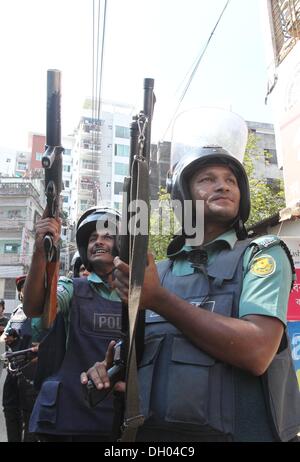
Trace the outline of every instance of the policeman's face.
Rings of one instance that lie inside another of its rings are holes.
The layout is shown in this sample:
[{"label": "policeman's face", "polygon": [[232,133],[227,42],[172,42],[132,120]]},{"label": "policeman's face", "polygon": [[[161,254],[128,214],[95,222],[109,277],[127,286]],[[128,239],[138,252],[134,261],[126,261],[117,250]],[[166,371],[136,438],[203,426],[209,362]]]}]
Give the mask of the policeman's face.
[{"label": "policeman's face", "polygon": [[198,200],[204,200],[204,219],[211,221],[216,221],[224,223],[229,223],[238,215],[240,200],[240,192],[237,180],[233,172],[229,167],[221,165],[209,165],[198,170],[192,177],[190,183],[190,191],[193,201]]},{"label": "policeman's face", "polygon": [[87,277],[90,273],[85,267],[83,264],[82,264],[79,269],[79,277]]},{"label": "policeman's face", "polygon": [[102,232],[94,231],[89,238],[87,250],[87,255],[88,261],[92,264],[93,268],[97,267],[112,266],[114,257],[112,253],[114,246],[115,241],[115,237],[108,232]]},{"label": "policeman's face", "polygon": [[18,293],[19,300],[22,302],[23,302],[24,294],[23,296],[24,286],[22,286],[22,287]]}]

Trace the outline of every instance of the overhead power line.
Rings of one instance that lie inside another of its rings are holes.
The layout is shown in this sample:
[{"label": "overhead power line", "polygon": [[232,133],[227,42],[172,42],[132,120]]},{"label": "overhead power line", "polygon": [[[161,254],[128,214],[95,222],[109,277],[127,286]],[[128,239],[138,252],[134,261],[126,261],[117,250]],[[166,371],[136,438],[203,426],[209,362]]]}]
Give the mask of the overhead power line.
[{"label": "overhead power line", "polygon": [[180,106],[190,86],[200,64],[206,52],[212,38],[231,0],[227,0],[225,5],[211,33],[203,50],[197,58],[191,72],[187,82],[179,99],[176,107],[173,113],[169,123],[163,135],[162,140],[164,140],[167,133],[174,121]]},{"label": "overhead power line", "polygon": [[[93,0],[93,25],[92,29],[93,33],[92,54],[92,99],[91,103],[92,117],[92,125],[93,123],[91,141],[92,145],[91,149],[92,153],[92,165],[93,175],[94,177],[95,163],[95,152],[99,151],[100,143],[100,128],[101,124],[100,119],[102,92],[102,79],[103,73],[104,51],[106,23],[107,0]],[[96,191],[97,183],[93,178],[93,201],[96,202]]]}]

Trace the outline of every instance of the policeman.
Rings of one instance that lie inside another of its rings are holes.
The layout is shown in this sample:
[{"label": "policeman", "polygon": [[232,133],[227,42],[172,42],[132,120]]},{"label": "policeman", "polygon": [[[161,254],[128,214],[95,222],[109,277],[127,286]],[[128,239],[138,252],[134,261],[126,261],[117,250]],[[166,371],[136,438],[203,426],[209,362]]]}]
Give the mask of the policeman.
[{"label": "policeman", "polygon": [[[35,441],[34,437],[28,433],[29,418],[37,395],[32,382],[35,366],[29,362],[23,365],[22,370],[16,375],[8,371],[4,385],[3,392],[3,406],[6,423],[7,435],[8,442],[30,442]],[[7,348],[13,351],[23,350],[31,346],[32,342],[36,343],[40,341],[41,335],[40,319],[32,319],[27,318],[23,310],[23,291],[26,275],[22,275],[16,278],[16,286],[20,303],[12,313],[1,338],[5,341]]]},{"label": "policeman", "polygon": [[[91,411],[86,404],[78,376],[81,371],[100,355],[105,353],[109,341],[119,336],[121,304],[116,292],[112,289],[113,269],[113,259],[117,254],[116,235],[118,227],[119,213],[112,209],[99,207],[90,209],[84,213],[78,221],[76,235],[77,245],[82,262],[91,273],[88,277],[81,277],[72,279],[60,278],[58,286],[58,312],[57,319],[63,319],[63,331],[56,330],[55,343],[65,349],[62,353],[62,361],[57,370],[52,371],[51,375],[44,380],[31,417],[30,427],[31,431],[38,433],[41,441],[109,441],[112,422],[112,399],[108,398],[97,410]],[[60,235],[60,223],[54,219],[45,218],[36,224],[35,248],[25,290],[25,298],[24,309],[29,316],[41,315],[45,297],[44,280],[46,264],[43,243],[43,237],[50,232],[56,242]],[[39,351],[39,361],[43,362],[43,356],[40,357],[41,345]],[[62,342],[66,333],[66,348]]]},{"label": "policeman", "polygon": [[8,318],[4,315],[5,307],[5,302],[2,298],[0,301],[0,334],[2,334],[4,330],[4,329],[8,322]]},{"label": "policeman", "polygon": [[74,254],[74,256],[72,260],[71,265],[73,268],[73,277],[86,277],[90,274],[88,270],[87,270],[82,262],[81,258],[78,251]]},{"label": "policeman", "polygon": [[[182,202],[192,200],[193,212],[190,222],[197,223],[197,201],[202,201],[203,240],[201,245],[190,243],[195,237],[183,234],[172,241],[168,249],[168,259],[155,266],[153,257],[149,256],[139,309],[146,309],[146,327],[144,356],[139,366],[139,382],[141,398],[141,412],[146,418],[138,434],[139,441],[288,441],[296,439],[300,428],[300,410],[299,393],[286,332],[286,310],[292,279],[292,261],[283,243],[275,236],[264,236],[251,241],[247,237],[244,225],[249,216],[250,204],[248,180],[242,163],[234,156],[245,149],[246,139],[237,147],[236,142],[242,132],[247,133],[245,124],[238,116],[222,114],[223,137],[207,139],[198,133],[212,114],[202,115],[196,112],[189,114],[185,113],[177,121],[178,137],[172,147],[174,166],[170,180],[172,198]],[[96,364],[81,377],[83,384],[90,376],[99,389],[109,386],[109,379],[105,372],[112,359],[112,343],[107,353],[106,361]],[[126,302],[128,286],[128,266],[116,257],[116,280],[117,291]],[[224,126],[223,118],[233,118],[234,133]],[[185,139],[183,134],[192,127],[197,136]]]}]

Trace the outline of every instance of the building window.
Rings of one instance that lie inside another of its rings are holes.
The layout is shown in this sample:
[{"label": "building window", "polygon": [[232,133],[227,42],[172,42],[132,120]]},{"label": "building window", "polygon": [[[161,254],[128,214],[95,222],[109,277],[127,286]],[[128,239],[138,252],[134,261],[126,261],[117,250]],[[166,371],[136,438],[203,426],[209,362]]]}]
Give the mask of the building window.
[{"label": "building window", "polygon": [[80,184],[80,188],[83,190],[93,190],[93,182],[88,183],[86,182],[81,181]]},{"label": "building window", "polygon": [[275,149],[265,149],[264,152],[265,157],[265,161],[266,165],[271,164],[276,164],[277,166],[277,154]]},{"label": "building window", "polygon": [[71,166],[69,165],[64,165],[63,167],[63,171],[68,172],[70,172],[71,168]]},{"label": "building window", "polygon": [[18,218],[22,218],[22,211],[17,209],[15,210],[8,210],[7,215],[8,218],[11,219]]},{"label": "building window", "polygon": [[93,170],[94,166],[94,162],[89,160],[83,159],[82,162],[82,168],[85,169]]},{"label": "building window", "polygon": [[64,149],[63,155],[71,155],[71,149]]},{"label": "building window", "polygon": [[41,161],[42,157],[43,154],[41,153],[36,153],[36,155],[35,156],[37,161]]},{"label": "building window", "polygon": [[114,185],[114,194],[117,195],[122,193],[123,191],[123,183],[121,182],[115,182]]},{"label": "building window", "polygon": [[115,136],[119,138],[124,138],[129,139],[130,135],[130,131],[128,127],[118,126],[116,126],[115,129]]},{"label": "building window", "polygon": [[116,175],[120,175],[124,176],[128,174],[128,164],[119,163],[115,163],[115,173]]},{"label": "building window", "polygon": [[63,203],[68,203],[68,196],[63,196]]},{"label": "building window", "polygon": [[17,166],[17,170],[20,170],[25,171],[27,167],[27,164],[23,162],[18,162]]},{"label": "building window", "polygon": [[115,156],[118,156],[129,157],[129,146],[127,145],[115,144]]},{"label": "building window", "polygon": [[88,207],[88,200],[81,200],[80,203],[80,209],[82,212],[86,210]]},{"label": "building window", "polygon": [[4,253],[7,254],[17,254],[19,250],[20,246],[20,244],[18,243],[6,243],[4,246]]},{"label": "building window", "polygon": [[16,290],[15,279],[13,278],[7,278],[3,281],[5,281],[4,286],[4,298],[7,299],[11,300],[15,299],[16,294]]},{"label": "building window", "polygon": [[69,180],[65,180],[64,183],[65,188],[69,188],[70,186],[70,181]]},{"label": "building window", "polygon": [[277,65],[283,60],[296,44],[300,37],[300,4],[299,0],[271,0],[271,6],[273,25],[273,29],[275,41],[275,56]]},{"label": "building window", "polygon": [[266,178],[266,183],[272,191],[273,192],[276,194],[280,191],[280,180],[279,180],[275,178]]}]

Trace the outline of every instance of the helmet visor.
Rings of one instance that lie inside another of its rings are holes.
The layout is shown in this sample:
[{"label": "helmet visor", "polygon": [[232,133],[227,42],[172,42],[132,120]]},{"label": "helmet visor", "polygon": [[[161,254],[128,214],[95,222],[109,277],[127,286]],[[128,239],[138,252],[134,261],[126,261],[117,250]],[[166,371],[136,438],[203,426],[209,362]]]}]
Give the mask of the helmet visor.
[{"label": "helmet visor", "polygon": [[242,163],[248,136],[248,130],[245,121],[238,115],[230,111],[218,108],[205,107],[188,110],[178,115],[173,125],[171,155],[171,170],[184,157],[191,154],[195,154],[204,147],[220,147],[222,148]]}]

